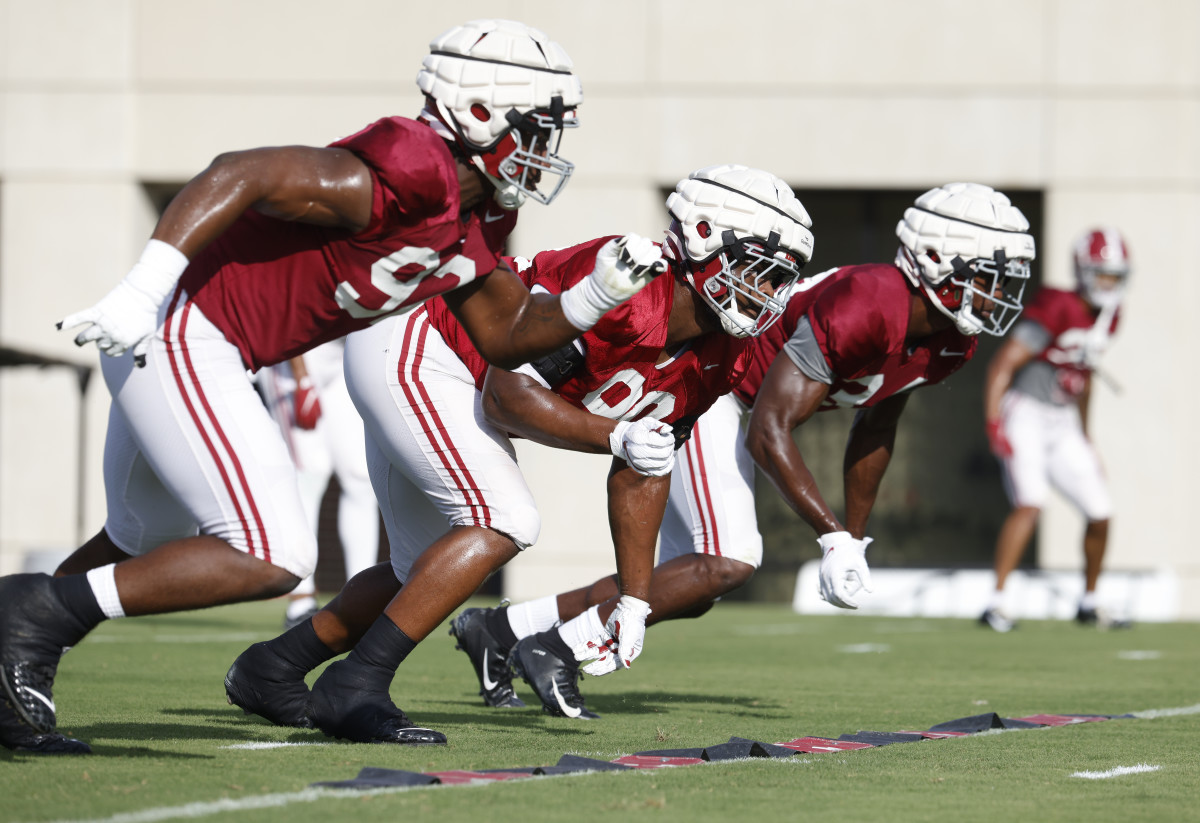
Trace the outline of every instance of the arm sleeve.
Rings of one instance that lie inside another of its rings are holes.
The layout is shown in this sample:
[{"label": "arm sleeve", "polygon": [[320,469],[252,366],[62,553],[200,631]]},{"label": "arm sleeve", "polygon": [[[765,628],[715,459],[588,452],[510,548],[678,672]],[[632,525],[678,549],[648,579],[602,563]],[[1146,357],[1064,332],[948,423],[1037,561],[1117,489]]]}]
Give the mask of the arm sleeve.
[{"label": "arm sleeve", "polygon": [[795,330],[782,349],[804,375],[813,380],[829,385],[833,384],[833,374],[815,337],[808,317],[806,316],[800,319]]}]

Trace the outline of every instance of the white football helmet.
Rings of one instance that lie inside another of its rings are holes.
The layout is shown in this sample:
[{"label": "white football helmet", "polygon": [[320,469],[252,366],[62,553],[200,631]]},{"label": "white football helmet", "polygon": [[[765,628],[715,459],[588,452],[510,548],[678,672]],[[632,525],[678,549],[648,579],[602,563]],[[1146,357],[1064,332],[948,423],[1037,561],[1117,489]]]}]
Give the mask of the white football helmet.
[{"label": "white football helmet", "polygon": [[[811,259],[814,243],[809,215],[787,184],[770,173],[740,165],[720,165],[699,169],[680,182],[665,203],[673,218],[664,243],[664,255],[682,269],[682,276],[716,313],[725,332],[740,338],[758,336],[780,317],[786,305],[785,293],[798,278],[802,267]],[[736,302],[739,295],[757,308],[751,316]]]},{"label": "white football helmet", "polygon": [[556,197],[575,166],[558,155],[563,129],[579,126],[575,109],[582,101],[581,84],[564,49],[541,32],[518,22],[503,20],[476,20],[453,28],[433,40],[416,82],[429,99],[422,119],[445,127],[441,134],[455,142],[471,162],[496,186],[495,200],[505,209],[517,209],[528,196],[545,205]]},{"label": "white football helmet", "polygon": [[[983,332],[997,336],[1005,334],[1022,310],[1022,296],[1030,275],[1030,263],[1035,257],[1035,243],[1026,218],[1003,194],[978,183],[953,183],[926,191],[905,212],[895,231],[901,242],[895,262],[913,285],[923,289],[935,307],[951,318],[961,333],[971,336]],[[989,317],[976,315],[972,305],[977,294],[994,305]]]},{"label": "white football helmet", "polygon": [[[1127,247],[1121,235],[1114,228],[1100,227],[1084,233],[1076,240],[1073,257],[1078,290],[1090,304],[1097,308],[1104,308],[1110,304],[1115,308],[1122,300],[1131,270]],[[1096,275],[1110,275],[1118,278],[1115,286],[1104,288],[1096,280]]]}]

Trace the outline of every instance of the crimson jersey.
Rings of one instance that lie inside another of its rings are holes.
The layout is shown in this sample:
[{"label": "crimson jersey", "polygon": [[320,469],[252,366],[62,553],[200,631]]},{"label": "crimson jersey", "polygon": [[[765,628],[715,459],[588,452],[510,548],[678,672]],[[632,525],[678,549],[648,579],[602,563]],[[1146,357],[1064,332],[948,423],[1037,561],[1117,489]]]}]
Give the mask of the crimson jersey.
[{"label": "crimson jersey", "polygon": [[1022,322],[1040,325],[1048,336],[1048,341],[1037,355],[1037,361],[1055,368],[1054,382],[1068,397],[1075,398],[1081,394],[1091,373],[1119,324],[1119,311],[1111,314],[1111,320],[1105,324],[1078,292],[1042,287],[1025,310]]},{"label": "crimson jersey", "polygon": [[[584,352],[584,362],[552,390],[573,405],[611,419],[634,420],[648,416],[667,422],[687,425],[743,379],[753,355],[750,343],[716,331],[691,340],[667,362],[657,363],[665,343],[676,281],[670,276],[659,276],[625,303],[606,313],[594,327],[580,336]],[[556,295],[587,277],[594,268],[598,251],[612,237],[604,237],[562,250],[544,251],[529,260],[515,259],[509,263],[531,290],[539,286]],[[457,352],[476,379],[476,385],[482,387],[487,367],[441,299],[428,303],[429,318],[453,351]]]},{"label": "crimson jersey", "polygon": [[870,407],[891,396],[921,385],[938,383],[962,367],[975,354],[977,339],[962,334],[953,326],[909,345],[906,341],[912,291],[903,272],[891,264],[872,264],[837,268],[798,282],[791,293],[783,317],[755,341],[755,359],[746,380],[736,389],[736,396],[747,405],[752,405],[770,365],[794,333],[802,318],[807,317],[816,341],[834,378],[820,412],[838,407]]},{"label": "crimson jersey", "polygon": [[248,368],[255,369],[282,361],[491,272],[516,221],[516,211],[503,211],[488,198],[468,214],[461,214],[456,163],[444,140],[425,124],[395,116],[375,122],[358,133],[330,145],[354,152],[369,168],[374,198],[368,227],[358,232],[272,218],[250,210],[193,259],[180,281],[192,301],[238,347]]}]

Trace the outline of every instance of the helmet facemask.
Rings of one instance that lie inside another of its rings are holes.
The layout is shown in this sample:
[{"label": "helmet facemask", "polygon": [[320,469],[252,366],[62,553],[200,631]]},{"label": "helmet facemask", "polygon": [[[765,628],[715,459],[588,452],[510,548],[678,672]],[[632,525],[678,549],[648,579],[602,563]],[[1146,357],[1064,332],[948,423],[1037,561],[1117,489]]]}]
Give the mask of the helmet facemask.
[{"label": "helmet facemask", "polygon": [[778,247],[779,236],[772,232],[765,243],[754,239],[738,239],[730,229],[722,233],[724,245],[715,256],[705,263],[689,264],[686,278],[716,314],[725,332],[737,338],[757,337],[778,320],[786,307],[786,300],[777,295],[786,295],[799,277],[803,263]]},{"label": "helmet facemask", "polygon": [[[973,336],[982,333],[1000,337],[1006,334],[1021,312],[1023,293],[1031,275],[1030,261],[1023,259],[1009,259],[1003,249],[997,249],[992,258],[975,258],[967,262],[957,255],[951,262],[953,273],[935,288],[926,283],[926,288],[938,308],[953,319],[958,330],[965,335]],[[993,308],[985,315],[975,314],[976,297]]]}]

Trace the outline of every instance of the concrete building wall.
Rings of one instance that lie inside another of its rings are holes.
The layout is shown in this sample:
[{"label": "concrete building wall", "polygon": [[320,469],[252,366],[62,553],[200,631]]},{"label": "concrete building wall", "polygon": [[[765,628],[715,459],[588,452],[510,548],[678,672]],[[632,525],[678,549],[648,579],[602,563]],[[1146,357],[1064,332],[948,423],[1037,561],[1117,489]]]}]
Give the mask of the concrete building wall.
[{"label": "concrete building wall", "polygon": [[[584,84],[583,126],[563,143],[578,172],[552,207],[527,206],[512,244],[518,254],[569,244],[603,233],[633,231],[656,236],[664,226],[661,191],[694,168],[716,162],[741,162],[770,169],[798,187],[921,188],[959,179],[1045,192],[1047,211],[1038,264],[1049,283],[1069,283],[1068,244],[1079,230],[1101,220],[1124,229],[1137,263],[1122,330],[1106,364],[1123,389],[1096,391],[1093,428],[1118,500],[1111,550],[1113,568],[1172,568],[1183,578],[1186,616],[1200,618],[1200,575],[1187,512],[1200,487],[1191,470],[1199,445],[1190,417],[1198,393],[1183,364],[1200,341],[1190,256],[1200,211],[1200,1],[1013,0],[1009,2],[748,0],[733,13],[717,0],[624,0],[588,5],[519,0],[431,5],[379,0],[345,0],[335,6],[306,0],[0,0],[0,343],[94,364],[95,350],[77,351],[53,321],[98,299],[125,273],[152,228],[154,212],[141,184],[185,181],[222,150],[272,144],[330,142],[385,114],[414,115],[420,103],[413,79],[432,35],[472,17],[504,16],[531,22],[565,45]],[[77,388],[66,372],[19,370],[0,372],[0,574],[19,570],[27,552],[73,548],[79,539],[74,484],[85,484],[84,534],[103,523],[101,456],[107,396],[98,378],[85,400],[86,471],[77,478]],[[604,460],[521,448],[546,521],[541,545],[516,561],[507,579],[512,595],[523,597],[586,581],[611,567],[603,502]],[[1057,501],[1048,511],[1041,534],[1042,564],[1067,569],[1081,565],[1078,516]],[[589,478],[568,501],[561,493],[561,477]],[[820,260],[820,215],[816,213],[817,265]]]}]

